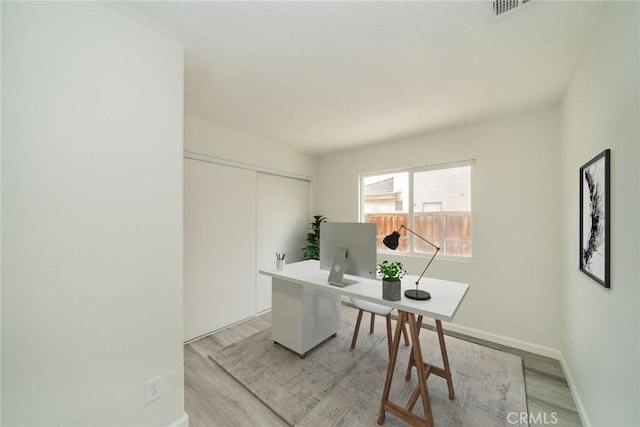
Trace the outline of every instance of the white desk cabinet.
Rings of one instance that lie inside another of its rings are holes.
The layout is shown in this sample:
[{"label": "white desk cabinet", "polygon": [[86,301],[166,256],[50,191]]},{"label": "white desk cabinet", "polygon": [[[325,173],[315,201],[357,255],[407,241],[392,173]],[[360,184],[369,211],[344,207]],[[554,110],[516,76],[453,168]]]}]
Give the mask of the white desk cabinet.
[{"label": "white desk cabinet", "polygon": [[309,350],[336,333],[340,327],[342,310],[341,305],[341,298],[339,294],[309,287],[290,281],[277,278],[272,279],[272,336],[273,340],[303,356]]}]

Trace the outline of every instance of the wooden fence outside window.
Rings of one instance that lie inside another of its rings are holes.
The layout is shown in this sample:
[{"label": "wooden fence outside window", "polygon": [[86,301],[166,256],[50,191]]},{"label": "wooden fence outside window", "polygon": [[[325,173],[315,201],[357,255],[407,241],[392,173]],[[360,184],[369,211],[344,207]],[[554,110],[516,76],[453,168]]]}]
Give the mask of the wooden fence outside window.
[{"label": "wooden fence outside window", "polygon": [[[444,212],[434,212],[414,213],[413,231],[419,235],[439,246],[442,254],[471,257],[471,212]],[[384,237],[399,229],[401,225],[409,226],[409,213],[377,213],[373,214],[365,214],[365,222],[377,224],[377,250],[388,250],[381,241]],[[414,252],[421,253],[432,253],[435,249],[423,241],[414,237]],[[402,232],[397,252],[409,252],[409,232]]]}]

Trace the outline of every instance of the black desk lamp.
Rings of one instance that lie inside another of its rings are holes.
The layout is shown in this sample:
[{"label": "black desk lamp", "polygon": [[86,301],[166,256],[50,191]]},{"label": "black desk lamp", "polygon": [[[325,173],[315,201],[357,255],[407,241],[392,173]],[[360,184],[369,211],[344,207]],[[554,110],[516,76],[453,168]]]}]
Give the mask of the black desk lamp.
[{"label": "black desk lamp", "polygon": [[408,298],[416,300],[427,300],[431,298],[431,296],[428,292],[418,289],[420,281],[441,248],[427,240],[410,229],[403,225],[402,224],[398,231],[393,231],[392,234],[386,236],[383,240],[384,245],[392,250],[396,250],[399,244],[400,232],[403,228],[429,244],[430,245],[435,248],[435,251],[425,268],[416,282],[415,281],[416,289],[412,289],[405,291],[404,295]]}]

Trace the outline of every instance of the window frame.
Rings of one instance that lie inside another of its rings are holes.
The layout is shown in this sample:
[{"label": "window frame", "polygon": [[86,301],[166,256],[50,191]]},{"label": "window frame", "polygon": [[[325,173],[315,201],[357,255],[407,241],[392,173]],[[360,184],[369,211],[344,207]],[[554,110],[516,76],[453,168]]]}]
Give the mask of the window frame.
[{"label": "window frame", "polygon": [[[462,262],[469,262],[474,261],[474,255],[476,251],[475,238],[475,221],[474,208],[475,204],[474,197],[475,193],[474,189],[475,159],[466,160],[413,167],[388,170],[367,172],[359,174],[359,222],[365,222],[364,201],[364,184],[365,178],[382,175],[401,173],[408,173],[408,213],[409,228],[414,229],[414,174],[424,172],[462,167],[470,167],[470,172],[471,239],[471,256],[444,254],[441,250],[436,259],[442,260]],[[415,236],[411,233],[407,233],[409,241],[409,252],[398,252],[390,250],[383,250],[377,249],[378,255],[393,254],[394,256],[407,257],[420,257],[429,256],[429,253],[417,252],[414,249],[414,242]]]}]

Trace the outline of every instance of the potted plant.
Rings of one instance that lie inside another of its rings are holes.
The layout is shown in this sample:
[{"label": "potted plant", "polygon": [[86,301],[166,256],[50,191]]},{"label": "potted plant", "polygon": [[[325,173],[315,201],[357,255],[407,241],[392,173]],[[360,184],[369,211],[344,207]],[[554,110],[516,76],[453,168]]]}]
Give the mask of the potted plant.
[{"label": "potted plant", "polygon": [[377,265],[377,272],[382,276],[383,282],[383,299],[391,301],[399,301],[401,298],[401,280],[407,273],[401,262],[390,262],[386,260]]},{"label": "potted plant", "polygon": [[302,249],[304,254],[304,259],[308,260],[310,259],[319,260],[320,227],[321,223],[326,221],[325,217],[321,215],[314,215],[314,221],[310,223],[311,227],[311,232],[307,233],[307,237],[306,240],[308,244]]}]

